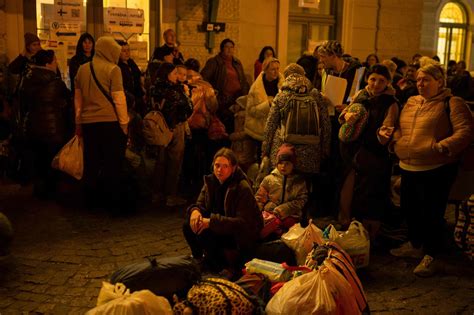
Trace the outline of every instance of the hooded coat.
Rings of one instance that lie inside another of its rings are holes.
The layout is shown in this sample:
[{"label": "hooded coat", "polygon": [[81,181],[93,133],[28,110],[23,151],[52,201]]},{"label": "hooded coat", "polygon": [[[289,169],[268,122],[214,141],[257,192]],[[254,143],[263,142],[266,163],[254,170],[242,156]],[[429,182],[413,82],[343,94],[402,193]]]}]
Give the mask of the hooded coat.
[{"label": "hooded coat", "polygon": [[276,157],[278,150],[283,143],[283,139],[281,135],[282,110],[294,95],[302,92],[310,91],[311,96],[315,98],[319,112],[320,136],[320,145],[294,145],[298,159],[296,166],[297,171],[305,173],[317,174],[320,170],[320,165],[322,158],[329,156],[331,136],[331,125],[328,112],[329,101],[322,96],[315,88],[314,90],[311,83],[305,76],[297,74],[293,74],[288,76],[282,86],[281,90],[275,97],[269,113],[265,127],[264,136],[264,140],[262,144],[262,155],[270,157],[273,166],[276,166]]},{"label": "hooded coat", "polygon": [[115,108],[98,87],[92,76],[89,62],[80,66],[75,81],[75,93],[76,123],[85,123],[108,122],[118,121],[122,125],[128,123],[128,116],[121,71],[118,64],[121,48],[112,37],[104,37],[98,39],[95,46],[95,54],[92,60],[94,71],[99,82],[106,91],[112,98],[115,104]]},{"label": "hooded coat", "polygon": [[[251,87],[247,98],[247,102],[245,120],[245,132],[251,137],[259,141],[264,141],[264,133],[265,123],[271,107],[271,101],[266,93],[263,80],[264,73],[262,71]],[[280,89],[284,81],[283,75],[279,74],[278,82],[278,86]]]},{"label": "hooded coat", "polygon": [[253,194],[251,186],[244,172],[238,166],[235,171],[228,180],[229,185],[225,194],[223,214],[211,212],[209,209],[213,209],[214,196],[220,181],[212,174],[204,177],[204,185],[198,198],[196,204],[192,205],[188,208],[188,217],[195,208],[199,208],[203,217],[210,218],[210,222],[209,229],[217,234],[230,234],[234,236],[236,241],[240,248],[249,248],[258,240],[260,231],[263,226],[263,219]]}]

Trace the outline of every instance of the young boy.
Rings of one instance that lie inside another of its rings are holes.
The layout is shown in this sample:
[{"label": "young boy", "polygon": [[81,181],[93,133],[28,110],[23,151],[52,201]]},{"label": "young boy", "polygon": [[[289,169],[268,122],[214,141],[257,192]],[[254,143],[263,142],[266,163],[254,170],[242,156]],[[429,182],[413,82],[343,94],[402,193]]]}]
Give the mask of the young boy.
[{"label": "young boy", "polygon": [[263,238],[275,232],[279,234],[301,220],[302,210],[308,199],[308,192],[304,178],[294,172],[296,161],[296,157],[295,148],[290,144],[285,143],[279,149],[277,153],[277,167],[262,181],[256,194],[257,203],[265,220],[265,226],[261,234]]}]

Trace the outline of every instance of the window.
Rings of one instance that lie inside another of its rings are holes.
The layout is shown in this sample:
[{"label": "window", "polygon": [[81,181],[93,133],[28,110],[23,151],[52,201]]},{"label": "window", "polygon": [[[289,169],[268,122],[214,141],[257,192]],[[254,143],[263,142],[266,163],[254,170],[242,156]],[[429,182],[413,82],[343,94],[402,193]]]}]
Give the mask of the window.
[{"label": "window", "polygon": [[320,0],[319,9],[306,8],[298,6],[298,0],[290,0],[289,11],[288,39],[287,44],[288,49],[287,58],[288,62],[295,62],[306,51],[312,51],[318,42],[329,39],[335,39],[336,23],[336,0]]},{"label": "window", "polygon": [[468,28],[468,23],[465,8],[459,3],[449,2],[442,8],[439,19],[438,40],[438,44],[437,55],[439,56],[442,63],[447,64],[449,60],[461,61],[465,59],[465,53],[466,35]]}]

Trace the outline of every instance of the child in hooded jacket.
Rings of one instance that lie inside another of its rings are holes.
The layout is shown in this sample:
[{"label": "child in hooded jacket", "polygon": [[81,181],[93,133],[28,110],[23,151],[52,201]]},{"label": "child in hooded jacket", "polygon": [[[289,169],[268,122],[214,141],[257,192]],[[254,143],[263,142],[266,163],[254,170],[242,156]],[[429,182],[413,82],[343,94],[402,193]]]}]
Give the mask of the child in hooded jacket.
[{"label": "child in hooded jacket", "polygon": [[[305,181],[303,177],[294,172],[296,164],[296,157],[295,148],[290,144],[285,143],[279,149],[277,153],[277,167],[268,175],[262,181],[256,194],[257,203],[265,220],[265,226],[261,234],[263,238],[274,232],[278,234],[289,228],[296,223],[300,221],[302,214],[302,210],[308,199],[308,193]],[[266,226],[271,225],[271,227]]]}]

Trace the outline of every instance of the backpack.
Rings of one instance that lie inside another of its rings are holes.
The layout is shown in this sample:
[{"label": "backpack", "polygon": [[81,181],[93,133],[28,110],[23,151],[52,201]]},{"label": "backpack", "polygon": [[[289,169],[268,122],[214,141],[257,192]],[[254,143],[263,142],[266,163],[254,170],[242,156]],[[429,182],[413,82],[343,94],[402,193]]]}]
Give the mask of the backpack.
[{"label": "backpack", "polygon": [[283,141],[289,143],[297,145],[316,145],[320,143],[320,135],[319,112],[315,99],[309,94],[300,94],[291,97],[282,111],[281,134]]},{"label": "backpack", "polygon": [[160,111],[151,111],[143,118],[143,135],[147,144],[151,145],[166,146],[171,142],[173,136],[173,132],[169,128],[163,115]]}]

